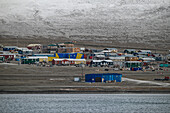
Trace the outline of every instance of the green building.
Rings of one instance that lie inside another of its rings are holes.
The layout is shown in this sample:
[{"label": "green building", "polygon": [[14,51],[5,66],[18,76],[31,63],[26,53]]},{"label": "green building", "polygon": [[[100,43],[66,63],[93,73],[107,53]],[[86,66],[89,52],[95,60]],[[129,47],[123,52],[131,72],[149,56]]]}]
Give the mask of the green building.
[{"label": "green building", "polygon": [[34,63],[39,62],[39,58],[23,58],[21,61],[22,64],[36,64]]},{"label": "green building", "polygon": [[5,58],[2,56],[0,56],[0,62],[4,62]]},{"label": "green building", "polygon": [[125,63],[125,67],[132,68],[142,67],[142,62],[138,61],[126,61]]}]

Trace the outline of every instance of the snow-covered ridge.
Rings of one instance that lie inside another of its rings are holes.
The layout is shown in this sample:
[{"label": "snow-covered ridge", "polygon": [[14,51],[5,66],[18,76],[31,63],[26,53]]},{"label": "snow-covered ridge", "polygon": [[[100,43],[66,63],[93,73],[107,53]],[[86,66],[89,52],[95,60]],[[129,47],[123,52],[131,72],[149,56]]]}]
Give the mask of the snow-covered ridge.
[{"label": "snow-covered ridge", "polygon": [[[128,40],[132,38],[137,41],[143,41],[150,40],[154,40],[158,41],[163,39],[169,44],[170,28],[170,4],[169,0],[0,0],[0,35],[11,35],[30,36],[34,35],[41,36],[46,36],[50,35],[55,36],[81,35],[91,35],[106,36],[111,37],[113,36],[119,38],[116,40],[120,41]],[[153,39],[148,39],[149,36]]]}]

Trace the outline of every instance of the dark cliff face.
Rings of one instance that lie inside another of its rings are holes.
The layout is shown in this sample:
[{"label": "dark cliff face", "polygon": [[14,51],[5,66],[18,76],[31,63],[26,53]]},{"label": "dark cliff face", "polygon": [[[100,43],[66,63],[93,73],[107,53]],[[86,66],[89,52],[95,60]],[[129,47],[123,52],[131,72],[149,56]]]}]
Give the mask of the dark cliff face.
[{"label": "dark cliff face", "polygon": [[[17,0],[13,1],[9,0],[2,0],[0,4],[0,35],[17,35],[25,37],[26,36],[42,36],[46,37],[51,36],[62,36],[66,37],[70,36],[71,40],[84,40],[109,41],[115,41],[121,44],[130,43],[143,43],[155,46],[161,44],[163,49],[166,46],[170,45],[170,5],[169,0],[35,0]],[[83,39],[82,36],[87,36]]]}]

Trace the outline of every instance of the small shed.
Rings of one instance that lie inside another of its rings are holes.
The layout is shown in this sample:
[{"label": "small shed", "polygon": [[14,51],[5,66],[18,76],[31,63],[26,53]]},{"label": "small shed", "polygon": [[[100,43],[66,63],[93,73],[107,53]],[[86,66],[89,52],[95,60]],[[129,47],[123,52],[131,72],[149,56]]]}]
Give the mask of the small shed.
[{"label": "small shed", "polygon": [[104,73],[100,74],[86,74],[85,77],[85,82],[121,82],[122,80],[121,81],[122,75],[123,74],[113,73]]}]

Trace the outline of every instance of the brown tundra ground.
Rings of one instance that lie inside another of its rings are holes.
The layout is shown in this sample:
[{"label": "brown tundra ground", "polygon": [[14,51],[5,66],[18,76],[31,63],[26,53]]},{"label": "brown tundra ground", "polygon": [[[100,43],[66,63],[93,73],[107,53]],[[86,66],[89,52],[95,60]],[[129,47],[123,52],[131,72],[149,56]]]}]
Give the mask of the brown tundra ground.
[{"label": "brown tundra ground", "polygon": [[[11,65],[7,64],[0,64],[0,93],[170,93],[170,81],[156,81],[153,79],[158,78],[163,78],[166,76],[170,76],[170,68],[167,68],[165,72],[164,70],[158,71],[145,71],[147,72],[139,71],[115,71],[111,68],[109,68],[109,71],[104,71],[105,68],[91,67],[85,67],[83,71],[84,71],[84,73],[83,78],[81,82],[74,82],[74,77],[82,77],[82,68],[80,67],[57,66],[51,67],[42,67],[40,66],[23,64],[19,65],[15,64]],[[122,75],[122,82],[118,83],[88,83],[84,82],[85,74],[89,74],[90,73],[121,73]],[[162,74],[159,73],[164,73]]]}]

